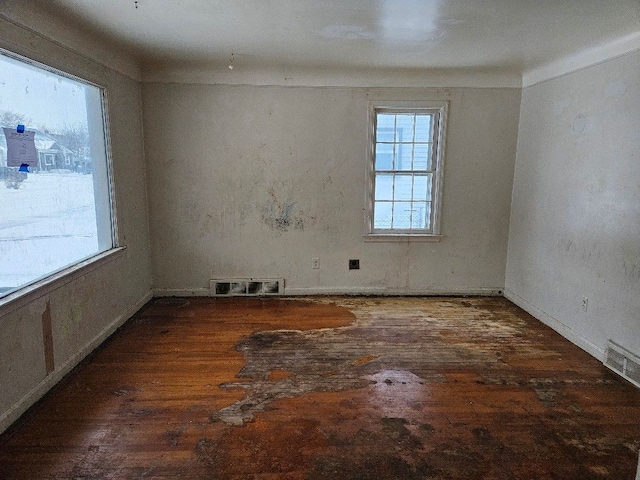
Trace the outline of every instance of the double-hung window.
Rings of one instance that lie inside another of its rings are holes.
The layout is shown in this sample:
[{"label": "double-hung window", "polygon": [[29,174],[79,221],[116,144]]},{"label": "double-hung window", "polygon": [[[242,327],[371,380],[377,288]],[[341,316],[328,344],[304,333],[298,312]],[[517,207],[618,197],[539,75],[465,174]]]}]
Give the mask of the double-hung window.
[{"label": "double-hung window", "polygon": [[371,130],[372,134],[371,145],[370,190],[367,223],[367,233],[373,236],[403,237],[408,236],[437,238],[440,233],[439,226],[441,207],[443,156],[447,104],[443,102],[437,104],[401,105],[370,105]]}]

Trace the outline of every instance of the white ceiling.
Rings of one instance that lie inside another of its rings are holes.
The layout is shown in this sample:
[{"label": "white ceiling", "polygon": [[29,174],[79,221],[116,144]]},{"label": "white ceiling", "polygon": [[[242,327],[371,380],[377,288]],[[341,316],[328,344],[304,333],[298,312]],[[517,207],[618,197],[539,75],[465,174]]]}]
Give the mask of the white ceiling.
[{"label": "white ceiling", "polygon": [[640,0],[137,0],[35,0],[39,5],[115,42],[137,57],[144,64],[183,62],[198,62],[214,65],[228,64],[232,52],[236,66],[246,65],[253,67],[268,65],[299,67],[422,69],[456,69],[493,68],[523,73],[577,52],[640,32]]}]

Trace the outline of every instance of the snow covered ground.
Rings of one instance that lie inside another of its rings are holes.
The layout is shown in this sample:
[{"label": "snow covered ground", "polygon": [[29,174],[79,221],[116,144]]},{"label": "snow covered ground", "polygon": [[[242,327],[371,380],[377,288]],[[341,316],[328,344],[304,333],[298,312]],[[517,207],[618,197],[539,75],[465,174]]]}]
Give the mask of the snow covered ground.
[{"label": "snow covered ground", "polygon": [[0,181],[0,295],[10,289],[25,285],[96,253],[98,248],[92,175],[67,172],[30,173],[17,189],[5,187],[4,181]]}]

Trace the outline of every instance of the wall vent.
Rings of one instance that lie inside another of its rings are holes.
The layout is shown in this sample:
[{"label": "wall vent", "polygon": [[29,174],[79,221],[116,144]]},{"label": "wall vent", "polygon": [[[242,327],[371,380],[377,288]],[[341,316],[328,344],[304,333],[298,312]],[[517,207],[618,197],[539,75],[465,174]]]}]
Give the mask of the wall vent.
[{"label": "wall vent", "polygon": [[606,354],[605,365],[638,387],[640,387],[640,357],[611,340],[609,340]]},{"label": "wall vent", "polygon": [[265,279],[243,278],[236,278],[232,279],[210,279],[210,286],[211,296],[267,296],[280,295],[284,293],[284,279]]}]

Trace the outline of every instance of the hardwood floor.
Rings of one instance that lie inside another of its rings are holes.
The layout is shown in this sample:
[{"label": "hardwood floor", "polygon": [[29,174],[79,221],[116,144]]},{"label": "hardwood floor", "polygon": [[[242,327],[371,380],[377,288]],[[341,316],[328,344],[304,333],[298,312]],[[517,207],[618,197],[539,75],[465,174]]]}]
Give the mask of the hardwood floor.
[{"label": "hardwood floor", "polygon": [[405,479],[634,479],[640,444],[640,392],[580,350],[503,298],[320,298],[304,299],[157,299],[149,304],[0,438],[0,479]]}]

